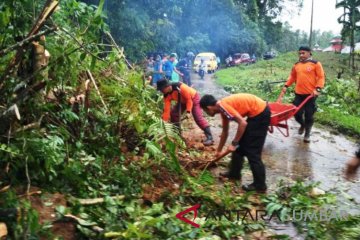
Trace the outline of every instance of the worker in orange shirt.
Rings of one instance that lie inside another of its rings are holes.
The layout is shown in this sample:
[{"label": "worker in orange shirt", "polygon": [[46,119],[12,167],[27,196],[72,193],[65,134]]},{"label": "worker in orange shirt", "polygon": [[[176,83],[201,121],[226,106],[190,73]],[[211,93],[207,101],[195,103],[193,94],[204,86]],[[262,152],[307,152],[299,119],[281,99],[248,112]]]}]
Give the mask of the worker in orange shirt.
[{"label": "worker in orange shirt", "polygon": [[299,61],[295,63],[293,67],[290,75],[285,85],[282,90],[283,93],[285,93],[288,87],[292,85],[295,81],[295,98],[293,102],[294,106],[299,106],[309,95],[314,94],[314,98],[312,98],[299,110],[295,116],[296,121],[301,125],[298,132],[301,136],[305,132],[304,138],[304,142],[309,143],[310,141],[310,135],[312,126],[314,122],[314,114],[316,111],[316,99],[319,94],[324,86],[325,81],[325,77],[323,68],[320,62],[312,59],[312,54],[310,48],[306,46],[301,46],[298,51],[299,57]]},{"label": "worker in orange shirt", "polygon": [[[204,132],[206,139],[203,143],[206,146],[212,145],[214,143],[209,124],[204,117],[201,109],[199,104],[200,100],[200,97],[196,90],[180,82],[174,83],[169,83],[165,78],[157,82],[157,89],[164,94],[164,110],[161,118],[165,121],[171,120],[172,123],[179,125],[181,116],[179,115],[186,111],[187,118],[191,118],[191,114],[196,123]],[[177,104],[171,109],[171,102],[176,100]],[[181,107],[180,112],[179,107]]]},{"label": "worker in orange shirt", "polygon": [[228,172],[220,174],[221,176],[236,180],[241,178],[241,173],[245,155],[248,159],[254,180],[251,184],[241,186],[246,191],[254,191],[264,192],[267,188],[265,181],[266,180],[265,167],[262,161],[261,156],[267,133],[270,122],[270,110],[266,102],[253,94],[240,93],[226,97],[218,101],[211,95],[205,95],[201,98],[200,103],[201,108],[212,117],[216,114],[220,114],[222,119],[222,132],[219,144],[217,150],[216,157],[220,156],[227,139],[229,130],[229,121],[235,121],[238,125],[236,133],[234,138],[227,150],[232,152],[230,167]]}]

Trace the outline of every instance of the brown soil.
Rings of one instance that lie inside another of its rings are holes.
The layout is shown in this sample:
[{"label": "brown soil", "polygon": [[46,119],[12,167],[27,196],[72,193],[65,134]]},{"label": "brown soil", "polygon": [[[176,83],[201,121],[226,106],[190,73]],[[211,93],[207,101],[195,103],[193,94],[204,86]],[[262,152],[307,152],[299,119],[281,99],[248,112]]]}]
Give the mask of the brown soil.
[{"label": "brown soil", "polygon": [[174,196],[175,196],[179,194],[179,186],[181,185],[182,181],[179,177],[173,173],[169,173],[169,172],[166,168],[162,167],[160,169],[153,167],[154,176],[155,180],[153,183],[149,184],[144,184],[142,188],[143,188],[143,197],[142,197],[144,201],[152,203],[158,201],[162,198],[164,198],[169,195]]},{"label": "brown soil", "polygon": [[[196,176],[205,168],[209,169],[217,165],[211,161],[214,157],[216,148],[215,145],[209,146],[204,146],[202,142],[204,136],[201,130],[193,123],[186,121],[183,124],[183,129],[182,136],[186,146],[186,150],[179,151],[177,156],[183,168],[188,171],[191,176]],[[153,184],[147,184],[143,186],[143,199],[146,201],[155,202],[161,199],[166,201],[166,196],[171,195],[172,197],[179,194],[179,187],[182,183],[182,180],[178,176],[164,168],[160,169],[153,169],[155,180]]]},{"label": "brown soil", "polygon": [[[46,193],[42,194],[39,188],[35,187],[31,187],[29,192],[31,196],[27,196],[23,194],[19,194],[24,198],[28,199],[31,203],[32,208],[38,212],[39,216],[39,223],[42,224],[48,222],[52,223],[51,234],[55,237],[61,237],[65,240],[76,240],[75,236],[76,228],[75,224],[70,222],[61,222],[57,221],[56,212],[56,207],[61,206],[66,207],[66,203],[65,196],[59,193],[50,194],[52,193]],[[42,237],[39,239],[49,239],[46,237]]]}]

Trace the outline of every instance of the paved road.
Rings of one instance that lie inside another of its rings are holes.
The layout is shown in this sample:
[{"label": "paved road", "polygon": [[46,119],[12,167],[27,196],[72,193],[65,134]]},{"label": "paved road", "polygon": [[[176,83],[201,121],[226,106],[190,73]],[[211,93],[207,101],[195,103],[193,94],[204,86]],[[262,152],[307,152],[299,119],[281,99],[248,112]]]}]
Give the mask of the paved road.
[{"label": "paved road", "polygon": [[[277,130],[272,134],[268,134],[264,148],[263,155],[263,160],[266,166],[267,174],[267,183],[270,191],[276,188],[276,183],[282,178],[289,180],[301,179],[307,181],[321,181],[320,188],[336,193],[345,192],[354,198],[358,204],[360,201],[360,181],[350,182],[343,179],[343,172],[346,161],[352,157],[356,149],[356,144],[344,136],[335,134],[328,128],[314,128],[312,134],[312,142],[309,144],[303,143],[303,138],[297,134],[298,125],[294,120],[290,120],[290,137],[283,137]],[[213,74],[206,74],[204,80],[201,80],[198,75],[194,74],[192,76],[193,87],[197,89],[201,95],[208,94],[212,94],[218,99],[230,94],[216,84],[214,79]],[[209,121],[216,140],[218,140],[221,132],[221,124],[220,117],[217,115]],[[249,172],[244,174],[243,183],[251,183],[252,179],[251,173]],[[223,169],[215,169],[216,174]],[[228,141],[231,141],[232,137],[230,134]]]}]

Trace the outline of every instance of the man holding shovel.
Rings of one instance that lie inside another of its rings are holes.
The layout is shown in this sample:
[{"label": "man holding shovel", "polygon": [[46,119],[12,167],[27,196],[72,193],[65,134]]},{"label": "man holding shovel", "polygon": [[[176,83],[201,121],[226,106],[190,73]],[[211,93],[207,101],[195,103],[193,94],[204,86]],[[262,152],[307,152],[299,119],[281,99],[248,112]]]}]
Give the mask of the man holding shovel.
[{"label": "man holding shovel", "polygon": [[[181,115],[186,109],[187,118],[191,118],[191,113],[196,123],[204,132],[206,139],[203,143],[206,146],[212,145],[214,141],[210,129],[210,125],[204,117],[199,103],[200,99],[199,95],[195,89],[190,87],[185,84],[180,82],[176,83],[169,83],[165,78],[157,82],[157,89],[164,94],[164,110],[161,118],[165,121],[170,121],[179,127],[180,127]],[[171,109],[171,102],[176,100],[177,104]]]},{"label": "man holding shovel", "polygon": [[205,95],[201,98],[200,103],[201,108],[212,117],[216,114],[221,114],[223,131],[222,132],[219,145],[217,149],[216,157],[224,155],[222,151],[228,136],[229,128],[229,121],[235,121],[238,125],[235,136],[227,151],[232,153],[230,168],[228,172],[219,174],[230,179],[241,179],[241,170],[243,166],[244,158],[246,156],[250,165],[254,180],[252,184],[241,186],[246,191],[253,191],[264,192],[267,188],[265,181],[265,167],[261,159],[262,150],[266,138],[268,127],[270,123],[270,110],[265,101],[252,94],[241,93],[226,97],[218,101],[211,95]]}]

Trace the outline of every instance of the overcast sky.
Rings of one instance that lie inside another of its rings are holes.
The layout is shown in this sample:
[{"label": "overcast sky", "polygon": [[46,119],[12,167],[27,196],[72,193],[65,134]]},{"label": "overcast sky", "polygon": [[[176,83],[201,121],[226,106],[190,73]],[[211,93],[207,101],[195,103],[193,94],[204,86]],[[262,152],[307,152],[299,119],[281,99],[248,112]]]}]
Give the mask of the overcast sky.
[{"label": "overcast sky", "polygon": [[[332,31],[336,34],[340,33],[342,26],[337,22],[337,18],[342,15],[343,9],[335,9],[336,0],[314,0],[314,8],[313,29],[315,30],[319,29],[323,32],[324,31]],[[300,11],[300,15],[293,14],[291,17],[290,14],[286,13],[281,17],[281,21],[288,21],[293,28],[293,30],[299,29],[304,31],[309,32],[310,28],[311,10],[311,0],[304,0],[304,4],[302,9]]]}]

